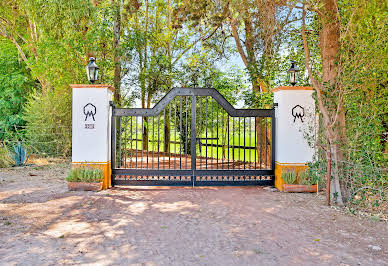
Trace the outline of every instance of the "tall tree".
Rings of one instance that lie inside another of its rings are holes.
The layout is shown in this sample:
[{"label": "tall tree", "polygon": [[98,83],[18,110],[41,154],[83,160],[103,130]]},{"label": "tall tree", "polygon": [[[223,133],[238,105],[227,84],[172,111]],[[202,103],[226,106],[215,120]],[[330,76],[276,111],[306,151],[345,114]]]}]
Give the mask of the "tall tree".
[{"label": "tall tree", "polygon": [[[180,3],[169,0],[163,1],[153,1],[145,0],[142,2],[130,3],[126,5],[128,34],[124,38],[124,45],[128,56],[131,60],[131,69],[128,73],[127,78],[134,80],[133,85],[140,87],[140,96],[142,108],[150,108],[153,100],[156,99],[161,92],[165,92],[171,89],[173,85],[176,68],[179,63],[190,50],[202,41],[207,40],[215,32],[211,27],[201,32],[197,32],[193,29],[190,29],[181,24],[173,23],[173,11]],[[165,132],[164,137],[164,150],[168,153],[170,132],[168,114],[166,114],[164,128]],[[147,122],[147,118],[144,118],[142,131],[144,144],[143,149],[147,149],[148,137]]]},{"label": "tall tree", "polygon": [[[185,5],[182,6],[180,12],[182,18],[193,22],[194,25],[213,25],[217,29],[221,29],[222,34],[231,37],[249,76],[253,91],[260,94],[269,90],[279,70],[277,66],[283,31],[284,27],[289,23],[297,19],[293,11],[293,5],[288,7],[279,1],[264,0],[224,1],[212,1],[196,0],[194,1],[185,1]],[[268,157],[266,161],[270,161],[271,151],[271,147],[266,144],[270,143],[270,132],[264,133],[266,129],[265,124],[263,119],[257,118],[256,122],[257,134],[258,152],[262,157],[267,156]],[[269,109],[271,106],[262,106]],[[261,150],[259,147],[265,147]]]},{"label": "tall tree", "polygon": [[8,39],[18,51],[20,57],[25,63],[33,79],[37,80],[39,84],[28,99],[24,109],[24,118],[26,122],[26,138],[35,144],[35,148],[41,152],[53,155],[68,155],[71,150],[71,132],[68,127],[71,127],[71,111],[69,107],[71,103],[71,90],[68,84],[86,82],[85,67],[89,55],[94,55],[99,52],[96,40],[103,29],[98,22],[101,17],[97,14],[91,17],[91,13],[96,13],[99,9],[86,0],[53,1],[35,0],[7,0],[0,2],[0,38]]},{"label": "tall tree", "polygon": [[[329,150],[327,159],[330,160],[332,153],[334,164],[333,170],[332,194],[340,206],[344,204],[344,197],[343,192],[347,189],[343,183],[341,190],[340,177],[343,170],[342,163],[345,159],[342,147],[346,139],[345,128],[344,88],[339,86],[338,79],[339,70],[338,65],[340,57],[340,15],[338,11],[338,4],[336,0],[321,0],[319,4],[315,5],[307,2],[303,2],[302,13],[303,18],[302,25],[302,34],[304,46],[306,67],[311,81],[317,94],[317,99],[320,112],[322,115],[326,138],[328,142]],[[306,33],[306,9],[309,9],[317,13],[320,28],[319,35],[319,47],[321,52],[322,74],[315,72],[310,64],[310,50],[307,42]]]},{"label": "tall tree", "polygon": [[114,75],[113,82],[115,90],[114,95],[115,101],[119,106],[121,103],[121,92],[120,94],[121,88],[121,58],[120,54],[121,54],[120,48],[121,32],[122,27],[121,22],[122,7],[123,5],[122,0],[111,0],[112,7],[113,11],[113,51],[114,60],[113,58],[114,66]]},{"label": "tall tree", "polygon": [[[90,3],[86,1],[61,1],[47,2],[42,0],[32,1],[7,0],[0,3],[0,36],[4,37],[12,42],[18,50],[20,56],[26,64],[34,78],[38,79],[44,90],[49,90],[59,85],[63,85],[75,77],[79,78],[78,74],[85,64],[85,54],[79,52],[79,47],[87,43],[86,34],[89,21],[89,13],[92,7]],[[60,56],[66,53],[66,57]]]}]

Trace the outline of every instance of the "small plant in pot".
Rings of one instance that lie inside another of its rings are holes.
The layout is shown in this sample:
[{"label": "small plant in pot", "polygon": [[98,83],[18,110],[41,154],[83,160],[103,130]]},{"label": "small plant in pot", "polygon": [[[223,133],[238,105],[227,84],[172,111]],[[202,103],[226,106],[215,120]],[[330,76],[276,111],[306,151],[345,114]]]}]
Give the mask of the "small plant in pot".
[{"label": "small plant in pot", "polygon": [[98,191],[102,189],[102,183],[104,176],[103,171],[100,169],[88,167],[80,167],[71,169],[66,179],[68,186],[69,190],[95,191]]},{"label": "small plant in pot", "polygon": [[284,185],[283,183],[283,191],[286,192],[317,192],[317,184],[312,184],[314,183],[309,174],[307,170],[300,172],[298,176],[294,170],[287,170],[283,173],[282,174],[282,178],[285,183]]}]

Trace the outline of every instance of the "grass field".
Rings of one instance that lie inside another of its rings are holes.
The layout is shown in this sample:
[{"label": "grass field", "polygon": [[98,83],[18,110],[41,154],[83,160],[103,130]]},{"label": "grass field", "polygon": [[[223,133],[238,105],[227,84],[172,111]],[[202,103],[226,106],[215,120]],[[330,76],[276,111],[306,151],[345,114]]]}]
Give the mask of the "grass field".
[{"label": "grass field", "polygon": [[[265,161],[265,158],[259,158],[264,156],[260,156],[255,148],[256,146],[256,141],[255,132],[245,132],[245,136],[242,134],[235,134],[228,139],[221,138],[216,139],[216,135],[208,133],[206,140],[206,134],[202,134],[200,142],[201,142],[201,146],[197,141],[196,148],[196,156],[211,158],[222,160],[222,159],[231,160],[251,162]],[[171,132],[169,148],[172,154],[184,154],[185,146],[187,145],[187,149],[190,150],[190,143],[182,144],[181,145],[179,135],[174,132]],[[125,138],[122,138],[121,148],[123,148],[141,150],[143,149],[142,135],[138,133],[135,139],[126,138],[126,146],[125,144]],[[153,141],[151,133],[148,144],[148,151],[163,152],[164,142],[163,137],[159,137],[159,143],[156,137]],[[267,146],[268,154],[271,148],[270,144],[270,136],[268,136],[269,142],[261,144],[261,150],[266,149],[263,147]],[[219,145],[219,147],[205,146],[207,144]],[[208,139],[213,138],[215,139]]]}]

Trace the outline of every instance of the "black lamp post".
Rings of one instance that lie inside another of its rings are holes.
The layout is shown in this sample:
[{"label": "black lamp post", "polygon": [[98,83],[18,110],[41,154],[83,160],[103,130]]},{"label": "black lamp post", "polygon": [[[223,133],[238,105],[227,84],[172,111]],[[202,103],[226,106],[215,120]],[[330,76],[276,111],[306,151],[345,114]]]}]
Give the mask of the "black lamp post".
[{"label": "black lamp post", "polygon": [[295,86],[297,82],[298,77],[300,69],[296,66],[295,65],[296,62],[295,61],[291,61],[291,66],[289,70],[288,69],[288,74],[289,82],[293,85],[291,86]]},{"label": "black lamp post", "polygon": [[87,76],[89,81],[93,84],[97,80],[99,68],[96,64],[95,62],[96,60],[93,56],[92,58],[91,56],[90,61],[86,68]]}]

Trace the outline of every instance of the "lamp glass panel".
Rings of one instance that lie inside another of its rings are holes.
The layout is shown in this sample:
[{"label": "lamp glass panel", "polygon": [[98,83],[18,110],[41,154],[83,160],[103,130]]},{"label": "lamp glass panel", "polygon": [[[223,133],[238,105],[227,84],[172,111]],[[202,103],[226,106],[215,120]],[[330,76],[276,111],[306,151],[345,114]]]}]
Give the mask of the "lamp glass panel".
[{"label": "lamp glass panel", "polygon": [[94,80],[97,80],[98,75],[99,71],[99,70],[97,67],[95,70]]},{"label": "lamp glass panel", "polygon": [[94,67],[90,67],[89,70],[89,76],[88,74],[89,81],[94,81],[95,79],[95,69]]},{"label": "lamp glass panel", "polygon": [[89,68],[87,65],[86,67],[87,78],[90,82],[90,75]]},{"label": "lamp glass panel", "polygon": [[292,84],[294,84],[296,79],[295,72],[290,72],[289,75],[289,82]]}]

